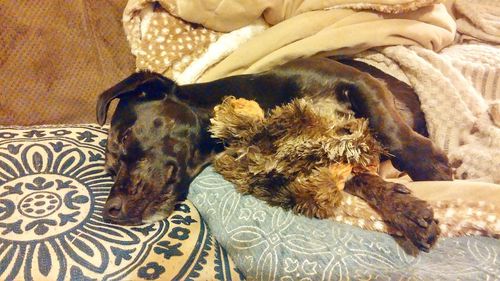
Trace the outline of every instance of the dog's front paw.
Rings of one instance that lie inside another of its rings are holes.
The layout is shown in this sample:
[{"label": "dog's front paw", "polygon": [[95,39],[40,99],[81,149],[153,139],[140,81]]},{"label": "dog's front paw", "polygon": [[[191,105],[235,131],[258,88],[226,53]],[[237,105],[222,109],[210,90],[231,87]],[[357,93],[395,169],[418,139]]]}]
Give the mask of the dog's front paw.
[{"label": "dog's front paw", "polygon": [[390,195],[391,198],[385,202],[386,205],[383,209],[383,217],[389,224],[398,230],[418,248],[423,251],[428,252],[435,243],[440,233],[438,222],[434,217],[433,211],[429,204],[425,201],[417,198],[410,194],[410,190],[402,184],[394,184],[393,189]]}]

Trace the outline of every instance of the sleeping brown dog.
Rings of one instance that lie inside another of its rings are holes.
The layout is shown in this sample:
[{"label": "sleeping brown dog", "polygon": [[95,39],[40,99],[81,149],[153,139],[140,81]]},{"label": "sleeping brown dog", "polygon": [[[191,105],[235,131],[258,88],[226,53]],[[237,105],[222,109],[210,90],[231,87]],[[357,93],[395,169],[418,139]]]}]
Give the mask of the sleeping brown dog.
[{"label": "sleeping brown dog", "polygon": [[[388,83],[396,88],[393,95],[386,84],[366,73],[356,69],[360,63],[352,61],[339,62],[326,58],[307,58],[293,61],[263,73],[230,77],[207,83],[180,86],[158,74],[145,72],[135,73],[100,95],[97,106],[97,118],[100,125],[105,123],[108,106],[113,99],[120,98],[119,103],[111,121],[106,154],[106,167],[115,178],[115,183],[112,188],[103,212],[104,220],[120,224],[139,224],[156,217],[159,212],[163,218],[173,211],[175,203],[186,198],[190,182],[211,160],[223,147],[209,135],[208,128],[214,106],[220,103],[227,96],[256,100],[262,108],[267,109],[306,96],[312,99],[329,97],[335,99],[340,105],[353,110],[357,116],[368,118],[370,127],[378,139],[391,154],[391,160],[396,168],[405,171],[415,180],[451,180],[451,170],[446,156],[426,137],[425,123],[417,101],[409,101],[407,95],[396,95],[402,83]],[[364,199],[377,209],[385,220],[399,230],[422,250],[428,250],[435,242],[439,232],[432,210],[427,203],[412,196],[404,186],[387,182],[375,175],[360,174],[347,181],[345,190]],[[408,107],[404,115],[400,115],[394,105],[394,103]],[[379,72],[371,69],[375,76],[390,79]]]}]

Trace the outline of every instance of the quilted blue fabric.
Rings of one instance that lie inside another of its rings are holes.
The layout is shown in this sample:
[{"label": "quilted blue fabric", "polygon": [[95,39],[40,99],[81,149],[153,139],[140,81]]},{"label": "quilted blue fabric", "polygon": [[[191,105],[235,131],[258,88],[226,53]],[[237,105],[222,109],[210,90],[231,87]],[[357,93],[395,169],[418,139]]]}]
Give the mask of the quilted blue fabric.
[{"label": "quilted blue fabric", "polygon": [[302,216],[298,216],[277,207],[271,207],[251,196],[242,196],[235,191],[232,184],[226,181],[210,167],[198,176],[191,186],[189,198],[197,208],[219,241],[229,253],[238,267],[248,279],[263,280],[494,280],[500,280],[500,240],[482,237],[465,237],[440,239],[430,253],[409,254],[398,244],[394,238],[386,234],[364,230],[356,227],[325,220],[310,219]]}]

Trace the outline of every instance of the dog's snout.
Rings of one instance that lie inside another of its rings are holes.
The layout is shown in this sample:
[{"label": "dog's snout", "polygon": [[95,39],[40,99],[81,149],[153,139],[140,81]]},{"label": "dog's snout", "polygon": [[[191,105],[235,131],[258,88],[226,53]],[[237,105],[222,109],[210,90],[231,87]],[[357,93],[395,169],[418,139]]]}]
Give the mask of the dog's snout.
[{"label": "dog's snout", "polygon": [[105,205],[103,215],[105,220],[111,221],[115,220],[120,219],[122,218],[124,213],[123,210],[123,201],[121,197],[120,196],[116,196],[116,197],[108,199],[108,200]]}]

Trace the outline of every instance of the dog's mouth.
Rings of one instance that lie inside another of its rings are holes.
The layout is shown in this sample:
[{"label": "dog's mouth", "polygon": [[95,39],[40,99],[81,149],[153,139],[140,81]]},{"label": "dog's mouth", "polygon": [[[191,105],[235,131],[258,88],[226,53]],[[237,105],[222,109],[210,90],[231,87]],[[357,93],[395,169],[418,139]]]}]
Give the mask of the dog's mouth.
[{"label": "dog's mouth", "polygon": [[175,200],[170,199],[169,201],[168,199],[158,205],[155,206],[153,202],[149,204],[148,205],[145,210],[144,214],[150,214],[145,216],[144,216],[142,220],[143,223],[154,223],[163,220],[167,218],[173,213],[175,204],[176,204]]},{"label": "dog's mouth", "polygon": [[103,217],[104,222],[114,224],[128,226],[135,226],[140,225],[146,223],[144,222],[143,222],[141,218],[135,218],[129,219],[131,218],[123,219],[117,219],[113,218]]}]

